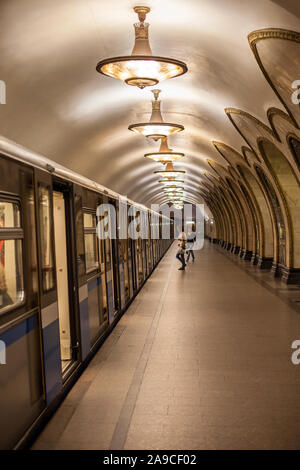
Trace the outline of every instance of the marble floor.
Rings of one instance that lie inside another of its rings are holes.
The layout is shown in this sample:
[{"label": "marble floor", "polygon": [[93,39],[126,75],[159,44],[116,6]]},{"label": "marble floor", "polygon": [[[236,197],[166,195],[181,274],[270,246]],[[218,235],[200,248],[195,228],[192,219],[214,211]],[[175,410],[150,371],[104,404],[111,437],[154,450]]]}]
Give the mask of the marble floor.
[{"label": "marble floor", "polygon": [[266,273],[258,272],[256,268],[219,248],[207,243],[204,249],[196,253],[195,263],[189,262],[186,271],[178,271],[179,263],[175,258],[176,246],[172,246],[111,334],[91,362],[34,444],[31,449],[300,449],[300,365],[293,365],[291,343],[300,337],[300,319],[297,287],[289,288]]}]

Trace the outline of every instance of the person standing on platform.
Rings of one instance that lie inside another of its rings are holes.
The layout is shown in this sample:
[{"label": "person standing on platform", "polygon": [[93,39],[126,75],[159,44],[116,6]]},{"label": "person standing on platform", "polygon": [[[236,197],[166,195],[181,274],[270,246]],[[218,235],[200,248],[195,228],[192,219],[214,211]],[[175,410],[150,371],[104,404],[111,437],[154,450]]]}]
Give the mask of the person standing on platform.
[{"label": "person standing on platform", "polygon": [[186,234],[183,232],[181,232],[178,238],[178,247],[179,247],[177,252],[176,257],[182,264],[182,266],[178,269],[181,270],[185,270],[186,265],[185,260],[186,239]]},{"label": "person standing on platform", "polygon": [[188,229],[187,240],[187,244],[186,248],[187,252],[187,257],[186,261],[188,262],[190,258],[191,255],[192,257],[193,263],[195,259],[193,248],[196,240],[196,236],[194,232],[190,229]]}]

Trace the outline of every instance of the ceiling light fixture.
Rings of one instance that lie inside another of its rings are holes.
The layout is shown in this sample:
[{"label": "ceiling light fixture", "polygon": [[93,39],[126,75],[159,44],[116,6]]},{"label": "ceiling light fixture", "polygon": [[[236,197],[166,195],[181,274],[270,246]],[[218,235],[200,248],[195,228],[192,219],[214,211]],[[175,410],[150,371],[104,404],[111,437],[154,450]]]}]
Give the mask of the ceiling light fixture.
[{"label": "ceiling light fixture", "polygon": [[174,204],[181,204],[183,203],[183,199],[173,198],[175,199],[170,199],[170,202]]},{"label": "ceiling light fixture", "polygon": [[167,178],[173,178],[182,177],[185,173],[185,171],[183,170],[175,170],[173,166],[172,162],[168,162],[165,170],[160,170],[153,172],[156,174],[157,174],[162,177]]},{"label": "ceiling light fixture", "polygon": [[146,16],[150,11],[150,7],[140,6],[135,6],[134,11],[138,14],[139,22],[134,24],[135,32],[135,44],[130,56],[115,57],[103,60],[98,63],[96,68],[98,72],[110,77],[120,79],[129,85],[136,86],[142,89],[148,86],[154,86],[162,80],[179,76],[187,72],[187,68],[186,64],[178,60],[157,56],[153,56],[149,42],[148,35],[149,24],[145,22]]},{"label": "ceiling light fixture", "polygon": [[184,191],[184,187],[183,186],[179,186],[173,185],[175,186],[171,186],[165,187],[163,188],[165,192],[178,191],[182,192]]},{"label": "ceiling light fixture", "polygon": [[167,195],[171,197],[174,196],[178,196],[176,195],[182,196],[184,194],[183,190],[180,189],[180,190],[175,189],[171,190],[168,188],[164,188],[164,190],[166,194]]},{"label": "ceiling light fixture", "polygon": [[143,156],[157,162],[160,162],[164,164],[175,161],[185,156],[185,154],[180,152],[173,152],[168,146],[168,144],[167,137],[163,137],[162,139],[161,137],[161,143],[160,148],[158,152],[153,152],[147,153]]},{"label": "ceiling light fixture", "polygon": [[154,94],[154,99],[152,102],[152,112],[150,120],[148,123],[140,123],[129,125],[128,129],[139,134],[143,135],[156,141],[162,137],[166,137],[180,131],[184,130],[184,126],[177,124],[166,122],[164,122],[162,117],[160,108],[161,102],[158,98],[161,90],[155,89],[150,91]]},{"label": "ceiling light fixture", "polygon": [[172,186],[176,187],[177,186],[182,186],[180,185],[184,184],[184,180],[173,178],[175,179],[171,179],[159,180],[159,183],[164,184],[166,186]]}]

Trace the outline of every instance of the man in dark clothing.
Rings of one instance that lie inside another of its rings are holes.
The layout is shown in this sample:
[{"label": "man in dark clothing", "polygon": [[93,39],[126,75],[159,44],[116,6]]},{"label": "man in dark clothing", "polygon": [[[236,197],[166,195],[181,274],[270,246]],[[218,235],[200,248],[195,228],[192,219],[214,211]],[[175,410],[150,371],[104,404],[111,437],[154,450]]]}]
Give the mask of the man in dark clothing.
[{"label": "man in dark clothing", "polygon": [[181,270],[185,270],[186,263],[185,262],[185,255],[184,255],[186,247],[186,236],[184,232],[182,232],[179,236],[178,240],[179,242],[178,247],[179,245],[178,253],[177,251],[176,258],[181,262],[182,266],[178,269]]}]

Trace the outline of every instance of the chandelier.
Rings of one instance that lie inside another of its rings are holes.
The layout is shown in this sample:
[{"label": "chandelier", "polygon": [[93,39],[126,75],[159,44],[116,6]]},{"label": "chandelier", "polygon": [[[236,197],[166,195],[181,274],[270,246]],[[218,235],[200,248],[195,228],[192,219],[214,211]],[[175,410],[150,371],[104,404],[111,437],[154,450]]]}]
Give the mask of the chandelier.
[{"label": "chandelier", "polygon": [[182,207],[183,203],[183,201],[179,200],[180,201],[176,200],[170,200],[170,203],[174,205],[176,205],[180,207]]},{"label": "chandelier", "polygon": [[147,153],[143,156],[154,161],[163,163],[163,164],[175,161],[185,156],[185,154],[180,152],[173,152],[168,146],[167,137],[163,137],[162,139],[161,137],[161,143],[160,148],[158,152],[153,152]]},{"label": "chandelier", "polygon": [[174,189],[167,187],[162,189],[164,190],[164,191],[169,193],[176,192],[182,192],[184,191],[183,187],[177,187]]},{"label": "chandelier", "polygon": [[167,193],[168,192],[181,192],[181,194],[184,190],[184,187],[182,186],[176,185],[172,185],[174,186],[167,186],[162,189]]},{"label": "chandelier", "polygon": [[172,163],[170,161],[168,164],[167,162],[166,169],[164,170],[160,170],[153,172],[156,174],[157,174],[162,177],[167,178],[175,178],[183,176],[185,173],[185,171],[183,170],[175,170]]},{"label": "chandelier", "polygon": [[167,79],[179,76],[187,72],[187,68],[186,64],[178,60],[162,57],[152,55],[148,37],[148,32],[149,24],[145,22],[146,16],[150,9],[150,7],[138,6],[133,9],[138,15],[139,23],[134,24],[135,32],[135,43],[132,52],[130,56],[125,56],[110,58],[103,60],[98,63],[96,68],[98,72],[110,77],[119,79],[129,85],[136,86],[142,89],[148,86],[154,86],[161,81]]},{"label": "chandelier", "polygon": [[144,136],[152,139],[156,141],[162,137],[166,137],[180,131],[184,130],[184,126],[177,124],[166,122],[164,122],[162,117],[160,108],[161,102],[158,98],[161,90],[155,89],[150,91],[154,94],[154,101],[152,101],[152,112],[150,120],[148,123],[140,123],[129,125],[128,129]]},{"label": "chandelier", "polygon": [[159,180],[159,183],[164,184],[166,186],[172,187],[181,186],[183,183],[184,185],[184,180],[172,178],[169,179]]},{"label": "chandelier", "polygon": [[180,194],[168,195],[167,193],[167,198],[168,196],[170,200],[172,200],[177,198],[181,198],[185,197],[183,195],[183,193],[178,193]]}]

